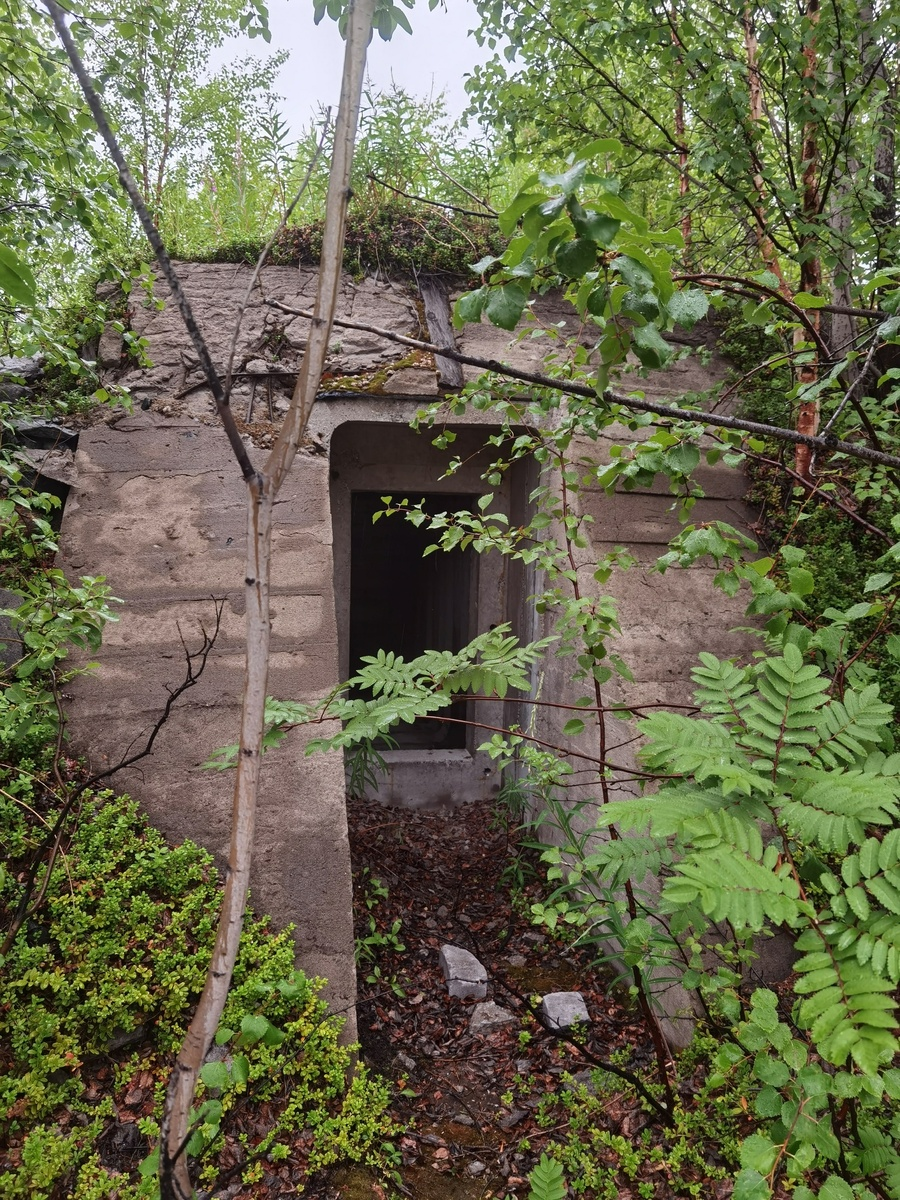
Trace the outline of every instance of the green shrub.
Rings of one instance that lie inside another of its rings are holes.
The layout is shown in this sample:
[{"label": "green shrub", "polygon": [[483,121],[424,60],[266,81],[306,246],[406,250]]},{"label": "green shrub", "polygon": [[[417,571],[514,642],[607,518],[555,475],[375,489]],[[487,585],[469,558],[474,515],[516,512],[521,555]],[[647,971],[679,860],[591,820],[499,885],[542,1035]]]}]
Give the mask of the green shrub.
[{"label": "green shrub", "polygon": [[[158,1129],[164,1080],[204,981],[219,905],[219,883],[209,854],[190,842],[173,849],[140,815],[134,802],[106,794],[85,802],[69,847],[54,867],[43,905],[21,931],[5,962],[0,990],[0,1125],[9,1149],[0,1161],[9,1198],[68,1195],[77,1200],[105,1197],[114,1185],[121,1199],[153,1193],[152,1162],[145,1178],[112,1176],[95,1151],[114,1119],[112,1100],[140,1070],[156,1081],[153,1109],[138,1121],[146,1154]],[[240,1148],[245,1181],[261,1176],[266,1159],[302,1158],[307,1174],[343,1158],[384,1168],[391,1162],[388,1086],[352,1069],[352,1049],[338,1044],[342,1022],[330,1017],[318,993],[322,983],[294,971],[294,944],[289,930],[271,934],[263,920],[247,921],[220,1037],[227,1057],[204,1067],[199,1124],[190,1147],[206,1183],[216,1180],[226,1137]],[[10,909],[19,897],[12,871],[0,890],[0,899]],[[266,1105],[246,1124],[247,1106]],[[17,848],[29,840],[19,829]]]}]

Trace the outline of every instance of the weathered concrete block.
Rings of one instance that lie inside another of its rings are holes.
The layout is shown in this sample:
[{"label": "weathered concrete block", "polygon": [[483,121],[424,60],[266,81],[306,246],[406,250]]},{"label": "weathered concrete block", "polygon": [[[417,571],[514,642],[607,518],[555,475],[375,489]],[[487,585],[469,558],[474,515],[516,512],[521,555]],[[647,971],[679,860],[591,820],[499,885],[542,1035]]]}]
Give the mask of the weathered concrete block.
[{"label": "weathered concrete block", "polygon": [[462,999],[470,998],[483,999],[487,992],[487,970],[468,950],[447,943],[440,950],[440,963],[450,996]]},{"label": "weathered concrete block", "polygon": [[553,1031],[563,1032],[570,1030],[580,1024],[590,1024],[590,1018],[583,996],[578,992],[557,992],[548,994],[542,999],[541,1010],[542,1016]]},{"label": "weathered concrete block", "polygon": [[487,1034],[516,1020],[515,1015],[492,1001],[484,1001],[475,1005],[470,1018],[468,1027],[471,1034]]}]

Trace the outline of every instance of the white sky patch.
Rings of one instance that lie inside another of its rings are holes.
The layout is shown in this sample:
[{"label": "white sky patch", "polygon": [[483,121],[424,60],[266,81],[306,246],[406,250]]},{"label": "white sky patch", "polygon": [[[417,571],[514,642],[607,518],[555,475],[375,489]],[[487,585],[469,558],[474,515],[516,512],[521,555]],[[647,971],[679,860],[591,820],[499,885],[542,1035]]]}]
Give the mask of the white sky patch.
[{"label": "white sky patch", "polygon": [[[399,28],[387,44],[375,35],[368,51],[368,82],[376,92],[390,87],[392,82],[419,99],[444,92],[449,116],[458,117],[466,106],[465,77],[475,64],[489,60],[492,52],[478,44],[468,32],[478,26],[477,12],[470,0],[447,0],[447,9],[428,10],[425,0],[420,0],[412,11],[404,9],[413,28],[412,37]],[[269,21],[273,39],[268,45],[260,39],[231,38],[213,55],[210,66],[214,70],[249,53],[262,55],[271,50],[288,50],[291,55],[276,79],[275,90],[285,98],[281,110],[295,137],[314,119],[320,105],[337,107],[344,47],[335,23],[326,17],[317,27],[313,21],[313,0],[269,0]]]}]

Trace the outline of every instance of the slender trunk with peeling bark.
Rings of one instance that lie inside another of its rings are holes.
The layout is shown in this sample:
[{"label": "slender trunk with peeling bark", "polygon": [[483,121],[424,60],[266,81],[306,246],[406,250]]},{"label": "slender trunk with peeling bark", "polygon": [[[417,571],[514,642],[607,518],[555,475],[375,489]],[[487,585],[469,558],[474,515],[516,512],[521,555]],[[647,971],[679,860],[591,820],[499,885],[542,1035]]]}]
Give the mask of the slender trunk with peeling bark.
[{"label": "slender trunk with peeling bark", "polygon": [[[810,119],[804,124],[802,142],[803,220],[805,229],[800,248],[800,291],[818,295],[822,285],[821,261],[816,249],[816,235],[813,230],[820,217],[820,198],[818,125],[815,119]],[[802,396],[818,379],[818,348],[812,345],[799,369],[800,400],[796,420],[797,432],[814,437],[818,431],[820,410],[818,399],[804,400]],[[810,100],[815,94],[818,65],[816,34],[819,17],[819,0],[807,0],[806,15],[809,25],[808,37],[803,49],[804,64],[802,77]],[[799,445],[795,455],[795,470],[804,481],[812,481],[812,452],[808,446]],[[820,311],[813,308],[809,313],[817,335],[820,329]],[[797,329],[794,336],[795,346],[806,340],[805,331]]]},{"label": "slender trunk with peeling bark", "polygon": [[[681,229],[684,245],[682,256],[685,270],[690,270],[692,265],[692,220],[688,202],[690,190],[690,179],[688,169],[689,152],[686,137],[685,108],[681,78],[675,91],[675,106],[674,119],[675,135],[678,145],[679,181],[679,194],[682,207]],[[677,13],[674,3],[670,10],[670,23],[672,44],[676,49],[680,72],[683,67],[682,44],[677,31]]]},{"label": "slender trunk with peeling bark", "polygon": [[269,597],[272,516],[275,498],[291,467],[314,402],[325,363],[340,284],[347,208],[350,196],[350,178],[367,46],[370,37],[375,0],[355,0],[348,20],[345,62],[329,183],[317,295],[301,372],[279,436],[259,477],[249,481],[249,506],[246,589],[247,611],[247,657],[228,874],[213,956],[206,984],[171,1077],[162,1125],[160,1175],[162,1200],[188,1200],[192,1192],[184,1148],[190,1132],[190,1111],[199,1072],[220,1023],[236,958],[247,897],[265,715],[270,624]]},{"label": "slender trunk with peeling bark", "polygon": [[763,120],[762,82],[758,58],[758,44],[753,17],[753,9],[747,2],[744,7],[742,21],[748,78],[749,112],[753,161],[752,181],[755,197],[752,207],[755,220],[755,233],[760,256],[765,266],[777,279],[779,290],[786,300],[792,300],[792,294],[784,276],[782,268],[769,233],[766,212],[767,195],[761,167],[756,150],[756,136]]}]

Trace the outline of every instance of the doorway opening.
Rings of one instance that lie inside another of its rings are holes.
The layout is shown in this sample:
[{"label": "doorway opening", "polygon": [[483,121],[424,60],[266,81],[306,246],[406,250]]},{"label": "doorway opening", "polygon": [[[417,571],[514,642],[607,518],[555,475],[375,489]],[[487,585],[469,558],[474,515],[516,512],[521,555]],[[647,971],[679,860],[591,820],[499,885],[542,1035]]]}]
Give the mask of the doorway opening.
[{"label": "doorway opening", "polygon": [[[409,661],[427,650],[458,651],[475,636],[478,557],[470,548],[424,553],[437,539],[437,535],[397,515],[373,522],[373,515],[385,508],[381,492],[352,492],[351,507],[349,662],[351,674],[357,673],[363,657],[373,655],[379,650],[391,651]],[[420,718],[411,725],[401,724],[391,734],[399,749],[465,749],[467,726],[435,718]],[[411,507],[420,503],[428,515],[475,507],[476,495],[434,493],[392,497],[394,504],[405,499]],[[460,700],[447,715],[465,720],[466,703]]]}]

